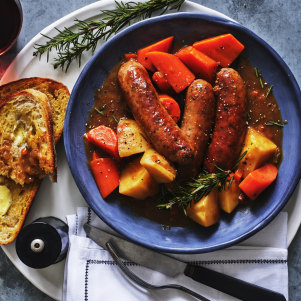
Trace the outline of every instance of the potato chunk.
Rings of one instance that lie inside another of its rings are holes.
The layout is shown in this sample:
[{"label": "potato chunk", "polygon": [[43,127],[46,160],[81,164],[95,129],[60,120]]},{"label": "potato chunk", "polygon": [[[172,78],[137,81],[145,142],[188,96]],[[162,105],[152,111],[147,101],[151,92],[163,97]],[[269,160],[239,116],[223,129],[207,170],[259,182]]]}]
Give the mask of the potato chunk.
[{"label": "potato chunk", "polygon": [[117,127],[118,148],[119,156],[122,157],[127,157],[139,153],[143,152],[147,149],[150,148],[150,144],[146,141],[146,136],[141,129],[135,120],[127,119],[121,119],[118,124]]},{"label": "potato chunk", "polygon": [[218,192],[215,188],[215,190],[211,191],[208,195],[202,198],[202,199],[195,203],[188,205],[187,210],[187,215],[196,222],[200,224],[205,227],[208,227],[218,222],[220,218],[220,210],[218,202]]},{"label": "potato chunk", "polygon": [[240,194],[239,183],[234,180],[229,188],[227,184],[226,184],[225,188],[222,190],[218,192],[218,197],[220,208],[224,211],[228,213],[230,213],[236,208],[239,203],[238,199]]},{"label": "potato chunk", "polygon": [[167,161],[165,157],[161,155],[153,149],[147,149],[141,159],[140,164],[145,167],[155,180],[156,182],[161,183],[169,183],[173,181],[176,177],[176,169]]},{"label": "potato chunk", "polygon": [[242,153],[247,151],[247,153],[240,163],[238,169],[242,171],[244,178],[251,172],[258,168],[271,159],[278,149],[276,145],[272,141],[266,137],[261,133],[250,127],[247,132],[245,139],[244,146]]},{"label": "potato chunk", "polygon": [[150,174],[140,163],[141,157],[140,157],[129,163],[121,173],[120,181],[119,186],[119,193],[138,199],[144,199],[150,196],[157,194],[159,190],[159,187],[156,181],[152,178]]}]

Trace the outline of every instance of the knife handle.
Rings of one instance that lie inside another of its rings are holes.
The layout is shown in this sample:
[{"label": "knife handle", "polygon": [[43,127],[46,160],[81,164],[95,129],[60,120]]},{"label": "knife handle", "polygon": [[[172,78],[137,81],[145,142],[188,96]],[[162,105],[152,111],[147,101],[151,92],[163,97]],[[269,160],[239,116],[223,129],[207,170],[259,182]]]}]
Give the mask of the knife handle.
[{"label": "knife handle", "polygon": [[241,280],[218,272],[199,266],[191,265],[189,263],[185,269],[184,274],[189,277],[196,281],[216,289],[234,297],[238,298],[245,301],[255,301],[253,300],[262,301],[286,301],[285,297],[281,294],[277,292],[252,284]]}]

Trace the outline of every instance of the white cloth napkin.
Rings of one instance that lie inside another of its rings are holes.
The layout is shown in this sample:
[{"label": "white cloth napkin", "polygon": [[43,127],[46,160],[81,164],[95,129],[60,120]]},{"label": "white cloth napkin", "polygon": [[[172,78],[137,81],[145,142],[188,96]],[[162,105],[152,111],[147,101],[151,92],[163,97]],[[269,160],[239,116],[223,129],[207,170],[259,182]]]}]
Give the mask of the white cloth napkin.
[{"label": "white cloth napkin", "polygon": [[[160,301],[164,300],[169,301],[197,300],[192,297],[179,291],[170,289],[157,291],[147,290],[138,286],[126,277],[114,262],[109,253],[100,247],[86,236],[83,225],[87,223],[110,232],[113,231],[97,217],[90,208],[82,207],[77,209],[77,214],[66,216],[69,227],[69,233],[70,245],[65,267],[65,278],[63,294],[63,301]],[[204,254],[188,255],[175,255],[175,257],[190,261],[196,261],[209,268],[264,287],[282,293],[288,299],[287,238],[287,213],[282,212],[272,223],[251,238],[236,246],[223,250]],[[130,264],[129,268],[143,279],[154,284],[178,283],[189,288],[213,301],[228,301],[236,299],[199,283],[183,275],[174,278],[170,278],[158,272],[136,265]]]}]

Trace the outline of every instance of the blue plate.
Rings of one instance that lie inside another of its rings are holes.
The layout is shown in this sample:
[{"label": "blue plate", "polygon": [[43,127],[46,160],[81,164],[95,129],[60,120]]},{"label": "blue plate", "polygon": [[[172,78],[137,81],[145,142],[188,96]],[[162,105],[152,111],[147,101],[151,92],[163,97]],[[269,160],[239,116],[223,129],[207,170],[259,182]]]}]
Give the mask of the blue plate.
[{"label": "blue plate", "polygon": [[[300,90],[292,73],[282,59],[271,47],[255,34],[243,26],[223,18],[200,14],[178,13],[149,19],[133,25],[119,33],[107,42],[93,57],[85,67],[74,86],[68,106],[65,121],[64,138],[65,148],[69,165],[75,181],[83,196],[98,216],[114,229],[128,238],[145,246],[165,252],[184,253],[196,253],[207,252],[231,246],[251,236],[268,224],[281,210],[287,202],[299,180],[301,168],[300,155],[301,144],[300,134],[301,126],[300,121],[301,111],[300,102],[301,98]],[[140,216],[136,216],[130,209],[122,205],[118,197],[112,201],[106,201],[102,199],[91,173],[88,168],[83,140],[88,113],[94,103],[87,105],[87,101],[91,101],[95,90],[101,86],[108,73],[112,68],[122,57],[124,53],[133,52],[144,46],[174,34],[176,42],[184,40],[188,44],[206,37],[218,35],[230,32],[241,42],[245,45],[248,56],[252,64],[261,70],[266,81],[273,86],[273,91],[281,110],[283,119],[288,121],[283,130],[283,159],[276,182],[251,206],[246,208],[237,210],[232,215],[224,215],[218,224],[206,229],[196,224],[190,227],[173,227],[167,231],[162,229],[162,225]]]}]

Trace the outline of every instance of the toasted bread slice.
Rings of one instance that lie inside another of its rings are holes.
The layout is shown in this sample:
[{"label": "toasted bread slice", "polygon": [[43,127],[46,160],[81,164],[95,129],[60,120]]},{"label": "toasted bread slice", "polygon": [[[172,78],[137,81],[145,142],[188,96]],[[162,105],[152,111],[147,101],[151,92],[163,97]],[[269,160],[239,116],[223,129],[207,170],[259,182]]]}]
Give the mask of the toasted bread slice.
[{"label": "toasted bread slice", "polygon": [[[5,214],[0,215],[0,244],[5,245],[13,242],[20,231],[24,222],[28,211],[39,187],[41,180],[22,186],[9,179],[0,176],[0,185],[8,188],[10,192],[9,206]],[[15,92],[30,88],[40,91],[46,94],[50,103],[53,119],[53,131],[55,143],[59,140],[63,131],[65,113],[70,94],[67,87],[60,83],[51,79],[34,77],[35,78],[27,78],[16,81],[0,86],[0,100]]]},{"label": "toasted bread slice", "polygon": [[61,83],[47,78],[31,77],[33,78],[27,78],[11,82],[7,84],[0,86],[0,99],[5,98],[11,94],[15,93],[15,92],[27,89],[34,89],[44,93],[48,98],[51,107],[53,122],[53,131],[55,144],[59,140],[62,134],[64,126],[64,119],[67,105],[70,95],[70,93],[67,87]]},{"label": "toasted bread slice", "polygon": [[0,101],[0,126],[1,130],[0,137],[0,175],[7,177],[22,185],[33,182],[36,178],[41,179],[48,175],[52,175],[56,180],[56,155],[54,145],[52,118],[51,109],[46,95],[38,90],[28,89],[13,94],[5,98]]},{"label": "toasted bread slice", "polygon": [[11,243],[17,236],[20,231],[32,201],[40,185],[40,181],[38,180],[32,183],[22,186],[9,179],[0,176],[0,188],[4,188],[10,192],[5,195],[5,199],[2,198],[4,197],[1,193],[3,189],[0,189],[0,209],[3,213],[3,206],[6,211],[5,213],[0,216],[0,244],[5,245]]}]

